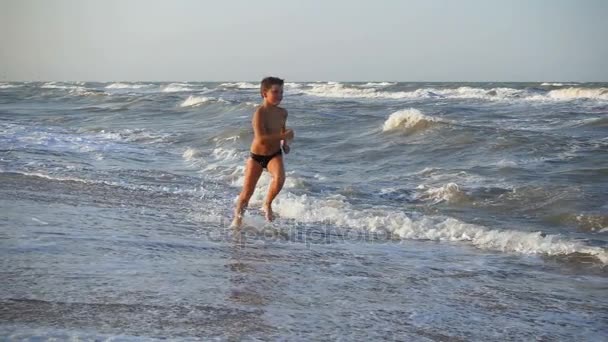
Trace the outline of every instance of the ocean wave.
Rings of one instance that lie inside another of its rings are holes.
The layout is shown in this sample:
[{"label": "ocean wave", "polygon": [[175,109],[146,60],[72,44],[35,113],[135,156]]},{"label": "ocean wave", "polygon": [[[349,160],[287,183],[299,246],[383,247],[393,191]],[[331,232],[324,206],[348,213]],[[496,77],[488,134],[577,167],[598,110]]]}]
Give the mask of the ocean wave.
[{"label": "ocean wave", "polygon": [[40,88],[45,89],[51,89],[72,90],[84,90],[87,89],[80,84],[73,85],[75,84],[62,84],[55,82],[46,82],[40,86]]},{"label": "ocean wave", "polygon": [[247,107],[251,107],[256,108],[261,105],[260,104],[259,102],[255,102],[247,101],[243,103],[240,104]]},{"label": "ocean wave", "polygon": [[566,86],[574,86],[579,84],[577,83],[570,83],[552,82],[544,82],[540,85],[543,86],[559,87]]},{"label": "ocean wave", "polygon": [[89,89],[82,87],[78,87],[74,89],[71,89],[69,92],[70,95],[83,96],[104,96],[109,95],[109,94],[103,91],[93,89]]},{"label": "ocean wave", "polygon": [[[306,94],[320,97],[341,98],[367,98],[390,97],[391,93],[386,93],[386,94],[377,92],[376,89],[371,88],[367,89],[348,87],[340,83],[334,82],[327,82],[329,83],[319,84],[314,83],[308,84],[312,87],[303,91]],[[398,93],[392,93],[397,98],[399,97]]]},{"label": "ocean wave", "polygon": [[[515,230],[497,230],[478,225],[466,223],[453,218],[426,216],[414,219],[403,212],[383,209],[357,209],[347,202],[344,196],[337,195],[322,199],[306,195],[297,195],[287,192],[276,198],[273,208],[282,218],[291,219],[305,223],[329,223],[338,227],[357,229],[363,229],[371,232],[388,233],[403,239],[465,242],[481,249],[527,254],[556,255],[569,255],[577,253],[585,254],[595,257],[604,264],[608,263],[608,251],[604,248],[587,245],[581,241],[572,240],[556,235],[544,234],[540,232],[526,232]],[[256,196],[250,203],[258,206],[263,200],[263,194]]]},{"label": "ocean wave", "polygon": [[45,89],[73,89],[78,87],[79,86],[70,85],[66,85],[58,84],[55,82],[46,82],[40,86],[40,88]]},{"label": "ocean wave", "polygon": [[193,161],[197,159],[202,157],[202,152],[198,149],[190,147],[188,147],[182,154],[183,159],[186,161]]},{"label": "ocean wave", "polygon": [[81,85],[83,83],[79,81],[77,85],[69,84],[59,84],[55,82],[47,82],[40,86],[41,89],[47,89],[62,90],[67,91],[67,95],[84,96],[89,96],[108,95],[108,93],[95,89],[87,88]]},{"label": "ocean wave", "polygon": [[371,88],[381,87],[379,88],[391,86],[397,84],[394,82],[367,82],[369,83],[362,84],[361,87],[373,87]]},{"label": "ocean wave", "polygon": [[570,213],[565,213],[552,216],[546,218],[546,220],[554,224],[573,225],[579,229],[585,231],[589,231],[603,233],[608,231],[608,215],[597,214],[589,213],[576,213],[578,214]]},{"label": "ocean wave", "polygon": [[552,90],[545,96],[549,99],[562,100],[589,99],[604,100],[608,100],[608,88],[591,88],[569,87],[571,88],[565,88]]},{"label": "ocean wave", "polygon": [[193,147],[189,147],[182,153],[182,157],[190,166],[200,169],[197,171],[207,177],[211,177],[217,179],[230,182],[239,178],[244,170],[245,155],[236,149],[231,147],[219,145],[213,148],[202,150]]},{"label": "ocean wave", "polygon": [[384,123],[383,128],[384,132],[401,129],[407,132],[413,132],[422,130],[427,128],[438,122],[437,119],[427,116],[417,109],[413,108],[409,108],[392,113]]},{"label": "ocean wave", "polygon": [[197,195],[201,193],[201,189],[195,188],[181,188],[176,186],[158,185],[159,186],[151,185],[142,185],[123,182],[110,181],[95,179],[89,179],[76,177],[47,174],[39,172],[9,171],[0,170],[0,173],[10,173],[19,174],[23,176],[41,178],[53,181],[62,182],[74,182],[92,185],[99,185],[124,188],[127,189],[132,190],[168,193],[178,195],[186,194],[187,195]]},{"label": "ocean wave", "polygon": [[105,88],[108,89],[137,89],[149,87],[153,86],[154,85],[146,84],[126,83],[117,82],[106,86]]},{"label": "ocean wave", "polygon": [[230,82],[226,83],[223,83],[218,86],[228,88],[249,89],[259,89],[260,85],[255,84],[247,82]]},{"label": "ocean wave", "polygon": [[152,132],[148,130],[144,129],[136,129],[123,129],[115,131],[110,131],[103,129],[98,132],[97,135],[102,138],[110,140],[120,141],[127,142],[150,143],[158,143],[165,142],[169,141],[172,135],[168,133]]},{"label": "ocean wave", "polygon": [[180,104],[180,107],[194,107],[199,106],[205,103],[207,103],[219,101],[212,97],[207,97],[195,96],[191,95],[185,100]]},{"label": "ocean wave", "polygon": [[417,99],[440,98],[474,98],[487,99],[515,97],[524,91],[510,88],[498,88],[486,89],[467,87],[460,87],[453,89],[422,88],[411,91],[401,91],[393,92],[383,91],[374,87],[370,88],[364,88],[348,86],[338,82],[329,82],[320,84],[314,83],[310,84],[311,88],[303,91],[306,94],[322,97],[341,98],[357,98],[380,99]]},{"label": "ocean wave", "polygon": [[1,83],[0,85],[0,89],[4,89],[15,88],[22,87],[22,85],[18,85],[6,83]]},{"label": "ocean wave", "polygon": [[[415,180],[420,183],[415,190],[414,199],[420,201],[428,202],[431,204],[445,203],[463,205],[484,203],[490,199],[503,201],[516,192],[513,184],[509,183],[506,179],[501,179],[498,177],[489,177],[462,170],[425,167],[424,169],[408,174],[408,178]],[[493,201],[491,205],[497,205]],[[506,210],[512,210],[510,206]],[[510,203],[503,203],[508,206]]]},{"label": "ocean wave", "polygon": [[430,98],[463,99],[483,99],[492,100],[509,99],[521,97],[524,91],[510,88],[494,88],[490,89],[476,88],[466,86],[455,88],[440,89],[432,88],[422,88],[411,91],[403,91],[391,92],[385,91],[375,88],[364,88],[350,87],[340,83],[332,82],[334,83],[316,84],[310,84],[311,88],[303,91],[306,94],[320,97],[343,98],[365,98],[374,99],[378,98],[385,99],[426,99]]},{"label": "ocean wave", "polygon": [[172,83],[168,85],[164,87],[163,86],[162,92],[181,92],[191,91],[195,90],[191,88],[188,84],[181,83]]},{"label": "ocean wave", "polygon": [[423,192],[415,198],[425,201],[431,201],[434,205],[443,202],[452,203],[450,204],[468,202],[472,199],[462,190],[458,184],[454,183],[450,183],[437,187],[431,187],[427,188],[426,186],[422,185],[417,189]]},{"label": "ocean wave", "polygon": [[[30,149],[54,151],[60,152],[95,153],[143,152],[142,147],[132,144],[124,143],[133,143],[144,144],[166,142],[171,141],[172,134],[152,132],[143,129],[126,129],[115,131],[110,131],[98,128],[81,128],[76,131],[60,130],[55,128],[49,129],[34,128],[26,126],[15,126],[6,126],[5,134],[0,138],[0,142],[4,143],[14,149]],[[95,158],[103,158],[100,154]]]},{"label": "ocean wave", "polygon": [[410,91],[385,91],[376,87],[363,88],[354,86],[350,86],[337,82],[330,82],[326,83],[309,83],[310,88],[301,90],[304,94],[319,97],[337,98],[388,99],[475,99],[493,101],[565,101],[581,99],[608,100],[608,88],[569,88],[555,89],[543,94],[525,89],[517,89],[505,87],[497,87],[488,89],[465,86],[454,88],[422,88]]},{"label": "ocean wave", "polygon": [[515,161],[510,159],[504,158],[491,162],[486,165],[493,166],[494,166],[500,169],[512,168],[516,168],[520,166],[520,164],[524,164],[526,162],[521,160]]},{"label": "ocean wave", "polygon": [[594,118],[583,120],[585,121],[581,124],[584,126],[593,127],[608,127],[608,117],[602,117],[598,118]]},{"label": "ocean wave", "polygon": [[440,95],[449,98],[475,99],[498,100],[510,100],[524,97],[526,93],[524,90],[502,87],[487,89],[464,86],[465,87],[459,87],[455,89],[446,89],[436,90],[435,92]]}]

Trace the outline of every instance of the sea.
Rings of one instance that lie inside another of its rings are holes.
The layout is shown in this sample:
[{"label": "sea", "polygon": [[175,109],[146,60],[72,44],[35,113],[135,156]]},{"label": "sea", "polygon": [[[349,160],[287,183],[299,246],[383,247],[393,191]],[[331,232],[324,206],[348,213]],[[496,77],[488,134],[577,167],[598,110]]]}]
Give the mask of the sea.
[{"label": "sea", "polygon": [[273,207],[278,219],[266,223],[261,208],[271,177],[264,171],[239,230],[230,226],[253,134],[250,118],[261,101],[259,82],[0,82],[0,339],[42,341],[257,340],[558,341],[606,341],[608,330],[608,83],[546,82],[516,83],[367,82],[285,81],[282,105],[289,113],[287,125],[295,131],[290,153],[284,155],[287,180]]}]

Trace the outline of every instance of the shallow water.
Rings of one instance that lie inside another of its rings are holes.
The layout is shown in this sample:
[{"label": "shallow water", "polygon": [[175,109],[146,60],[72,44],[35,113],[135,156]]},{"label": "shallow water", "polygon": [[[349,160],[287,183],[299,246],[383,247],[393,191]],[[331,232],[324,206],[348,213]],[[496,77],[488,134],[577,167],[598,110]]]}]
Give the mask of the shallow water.
[{"label": "shallow water", "polygon": [[0,232],[3,286],[0,290],[0,337],[14,339],[39,337],[136,340],[153,338],[208,339],[312,339],[519,340],[601,340],[607,333],[608,185],[608,84],[520,83],[287,83],[283,105],[290,111],[288,123],[297,132],[291,153],[285,157],[287,181],[273,208],[280,217],[273,224],[264,223],[259,210],[270,177],[263,175],[240,233],[228,228],[234,203],[242,182],[243,167],[252,136],[250,117],[260,98],[257,83],[124,83],[42,82],[38,83],[0,83]]}]

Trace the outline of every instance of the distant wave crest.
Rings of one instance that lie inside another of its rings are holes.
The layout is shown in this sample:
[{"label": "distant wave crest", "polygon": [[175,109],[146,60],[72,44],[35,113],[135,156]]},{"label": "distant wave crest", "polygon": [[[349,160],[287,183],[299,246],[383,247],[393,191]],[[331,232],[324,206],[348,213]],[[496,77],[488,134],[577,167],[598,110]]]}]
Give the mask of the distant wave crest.
[{"label": "distant wave crest", "polygon": [[397,111],[391,114],[384,123],[382,130],[385,132],[397,130],[401,129],[411,132],[425,129],[440,121],[436,119],[423,114],[420,110],[413,108],[406,109]]},{"label": "distant wave crest", "polygon": [[485,88],[462,86],[455,88],[423,88],[407,91],[385,91],[383,87],[346,85],[338,82],[329,82],[325,83],[309,83],[310,88],[301,90],[304,94],[318,97],[337,98],[388,99],[410,99],[414,100],[434,98],[439,99],[476,99],[492,101],[567,101],[579,99],[608,100],[608,88],[590,88],[574,87],[555,89],[543,93],[533,89],[517,89],[505,87]]},{"label": "distant wave crest", "polygon": [[126,83],[116,82],[106,86],[105,88],[108,89],[137,89],[144,88],[152,86],[148,84]]}]

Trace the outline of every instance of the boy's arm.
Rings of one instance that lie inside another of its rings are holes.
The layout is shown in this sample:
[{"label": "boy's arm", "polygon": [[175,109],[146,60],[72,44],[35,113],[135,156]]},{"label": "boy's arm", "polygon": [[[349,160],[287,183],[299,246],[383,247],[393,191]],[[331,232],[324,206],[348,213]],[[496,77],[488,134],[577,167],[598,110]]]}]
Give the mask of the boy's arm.
[{"label": "boy's arm", "polygon": [[[287,142],[287,140],[283,139],[282,141],[281,139],[283,149],[286,154],[288,154],[290,151],[290,147]],[[288,114],[287,110],[285,110],[285,115],[281,131],[284,135],[286,131],[286,122]]]}]

